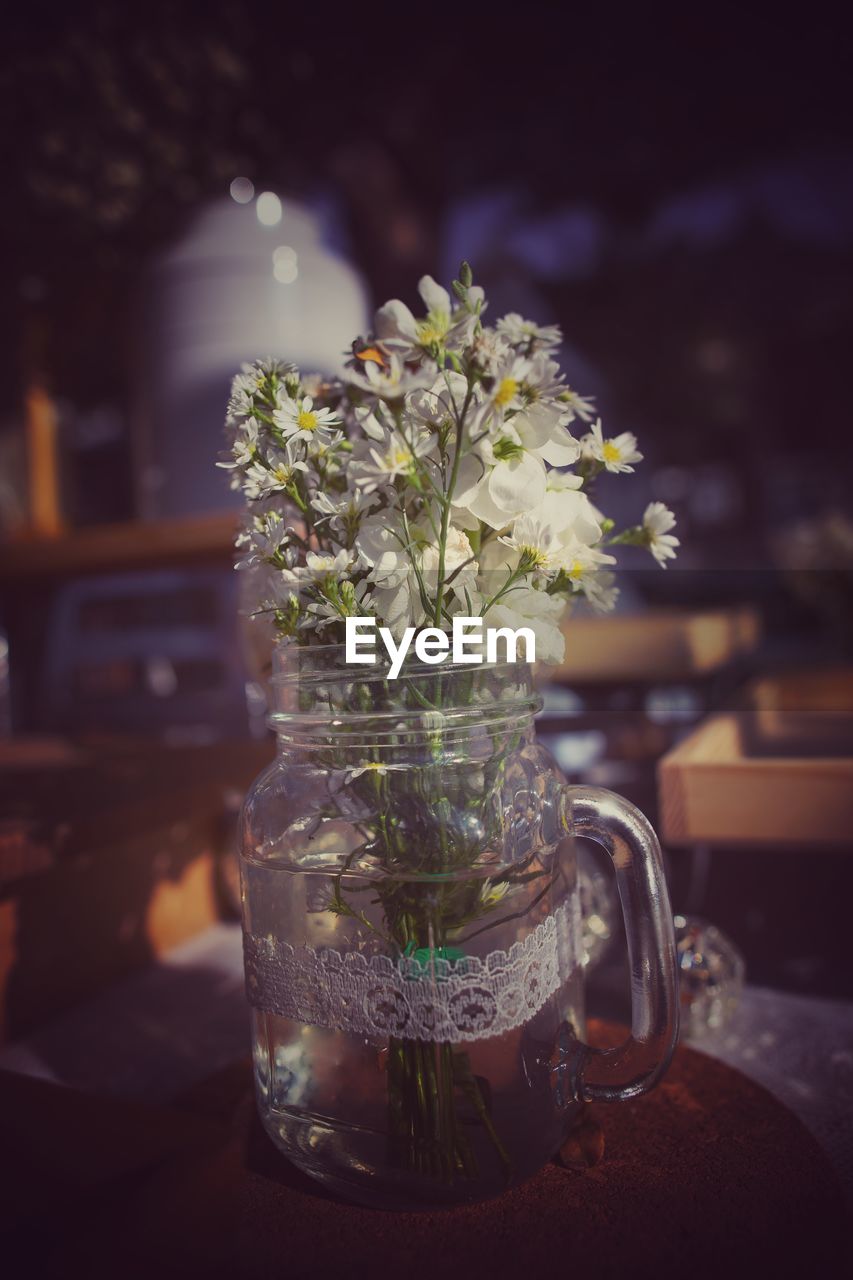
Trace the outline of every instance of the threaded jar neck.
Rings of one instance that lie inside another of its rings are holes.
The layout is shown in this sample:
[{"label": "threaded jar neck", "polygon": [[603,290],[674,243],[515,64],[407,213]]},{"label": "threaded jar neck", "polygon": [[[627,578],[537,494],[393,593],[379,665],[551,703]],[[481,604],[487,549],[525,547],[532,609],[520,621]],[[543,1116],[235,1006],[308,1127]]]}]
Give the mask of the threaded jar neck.
[{"label": "threaded jar neck", "polygon": [[417,746],[440,738],[444,747],[480,734],[525,733],[542,704],[534,688],[530,664],[522,663],[426,665],[417,659],[406,661],[396,679],[390,678],[390,662],[378,655],[374,665],[347,665],[344,645],[308,646],[281,643],[273,653],[272,708],[267,721],[283,745],[322,745],[337,742]]}]

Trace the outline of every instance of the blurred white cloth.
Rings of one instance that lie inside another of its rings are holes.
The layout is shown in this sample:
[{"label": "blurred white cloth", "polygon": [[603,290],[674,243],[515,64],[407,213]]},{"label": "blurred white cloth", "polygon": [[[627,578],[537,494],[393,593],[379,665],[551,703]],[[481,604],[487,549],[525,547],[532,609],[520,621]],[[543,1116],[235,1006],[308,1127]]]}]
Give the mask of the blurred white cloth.
[{"label": "blurred white cloth", "polygon": [[138,446],[138,502],[144,516],[173,516],[229,506],[228,480],[214,466],[218,452],[226,446],[222,430],[231,378],[246,361],[272,356],[292,361],[305,371],[332,375],[341,369],[352,340],[369,324],[366,289],[357,270],[326,241],[321,214],[291,200],[280,200],[281,219],[269,226],[259,220],[257,201],[242,204],[226,198],[204,206],[182,240],[159,257],[149,270],[138,318],[134,424]]},{"label": "blurred white cloth", "polygon": [[767,989],[746,987],[740,1006],[728,1025],[694,1042],[692,1046],[733,1066],[770,1091],[803,1121],[825,1150],[843,1180],[848,1197],[853,1201],[853,1003],[786,994]]}]

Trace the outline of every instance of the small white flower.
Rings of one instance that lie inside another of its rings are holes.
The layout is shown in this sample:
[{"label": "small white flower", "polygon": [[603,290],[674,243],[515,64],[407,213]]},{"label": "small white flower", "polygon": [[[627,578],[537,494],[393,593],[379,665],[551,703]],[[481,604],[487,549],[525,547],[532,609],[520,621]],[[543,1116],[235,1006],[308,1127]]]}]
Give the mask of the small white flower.
[{"label": "small white flower", "polygon": [[579,455],[580,447],[570,434],[566,425],[574,416],[561,398],[563,386],[558,364],[543,351],[529,359],[515,359],[514,365],[510,366],[509,386],[518,394],[509,402],[514,411],[510,422],[526,449],[537,453],[540,458],[552,466],[566,466],[574,462]]},{"label": "small white flower", "polygon": [[[524,392],[529,400],[554,400],[565,394],[565,382],[559,366],[548,351],[537,351],[530,360],[530,368],[525,380]],[[567,408],[564,404],[562,411],[567,413]]]},{"label": "small white flower", "polygon": [[580,395],[570,387],[565,387],[562,392],[563,400],[567,409],[570,411],[572,418],[578,418],[587,423],[591,422],[595,414],[595,401],[589,397],[584,397]]},{"label": "small white flower", "polygon": [[259,391],[265,379],[265,373],[256,366],[244,365],[242,372],[232,379],[231,388],[226,417],[226,425],[233,425],[241,422],[252,413],[254,406],[254,397]]},{"label": "small white flower", "polygon": [[[406,411],[432,433],[452,426],[465,400],[468,389],[467,378],[451,370],[446,370],[426,389],[417,391],[407,398]],[[472,406],[477,407],[480,402],[479,392],[476,388],[472,398]]]},{"label": "small white flower", "polygon": [[541,348],[550,348],[559,346],[562,341],[562,333],[558,325],[538,326],[534,322],[524,319],[519,313],[509,313],[497,322],[497,332],[514,346],[533,348],[534,344]]},{"label": "small white flower", "polygon": [[494,529],[504,529],[520,514],[537,509],[546,495],[546,468],[540,457],[528,452],[507,433],[489,449],[484,449],[481,455],[468,454],[461,462],[453,503],[458,515],[458,522],[465,528],[476,528],[476,521],[482,521]]},{"label": "small white flower", "polygon": [[510,348],[504,339],[492,328],[484,328],[472,340],[468,353],[469,363],[487,376],[495,377],[500,367],[505,364],[510,354]]},{"label": "small white flower", "polygon": [[653,556],[662,567],[666,567],[666,560],[676,558],[676,549],[680,544],[680,540],[669,532],[676,524],[675,515],[660,501],[650,503],[645,510],[643,518],[643,529],[647,538],[647,545]]},{"label": "small white flower", "polygon": [[[489,626],[510,628],[514,630],[526,626],[533,630],[536,642],[536,659],[541,662],[557,663],[562,661],[565,651],[565,640],[559,624],[565,609],[565,599],[533,587],[520,587],[510,591],[497,603],[493,605],[483,614],[484,620]],[[519,650],[522,656],[525,648],[522,643]]]},{"label": "small white flower", "polygon": [[500,537],[498,541],[518,552],[519,560],[529,566],[529,571],[536,576],[546,577],[556,575],[562,563],[562,547],[552,527],[533,515],[526,514],[519,517],[514,523],[510,534]]},{"label": "small white flower", "polygon": [[[459,599],[464,599],[465,588],[470,590],[474,588],[478,571],[478,565],[468,538],[462,530],[450,524],[445,547],[444,570],[445,581],[452,574],[456,575],[449,586]],[[436,542],[431,542],[422,549],[420,561],[421,573],[428,593],[434,594],[438,586],[439,548]]]},{"label": "small white flower", "polygon": [[293,531],[278,513],[268,513],[249,528],[243,531],[237,540],[237,545],[249,548],[248,554],[237,563],[236,568],[250,568],[276,555],[280,548],[288,545]]},{"label": "small white flower", "polygon": [[502,415],[511,410],[520,408],[523,403],[522,393],[525,379],[529,373],[531,366],[530,361],[510,351],[506,360],[495,372],[493,385],[487,401]]},{"label": "small white flower", "polygon": [[259,461],[253,461],[247,468],[244,475],[244,490],[248,499],[257,500],[271,494],[285,492],[294,481],[298,472],[305,472],[309,469],[302,461],[294,461],[286,451],[271,450],[267,456],[265,465]]},{"label": "small white flower", "polygon": [[270,359],[242,365],[242,370],[232,381],[230,397],[226,419],[226,423],[232,425],[251,414],[254,407],[254,398],[269,379],[274,375],[276,379],[276,390],[281,387],[285,378],[299,374],[295,365],[275,359]]},{"label": "small white flower", "polygon": [[[454,310],[449,293],[430,276],[423,276],[417,287],[427,311],[425,319],[416,320],[409,308],[399,300],[392,300],[379,309],[375,317],[375,330],[381,344],[386,348],[395,350],[405,359],[417,359],[434,347],[462,346],[471,337],[476,317],[467,310]],[[469,301],[474,304],[483,300],[482,290],[473,286],[468,292]]]},{"label": "small white flower", "polygon": [[365,493],[369,493],[401,476],[408,476],[415,472],[418,458],[430,450],[432,443],[430,437],[422,433],[410,444],[396,431],[384,428],[382,441],[369,442],[361,456],[354,455],[350,468],[350,474],[355,484]]},{"label": "small white flower", "polygon": [[593,458],[602,463],[609,472],[618,473],[628,473],[634,470],[633,464],[641,461],[643,456],[637,449],[637,440],[632,432],[624,432],[612,439],[603,438],[601,419],[598,419],[584,440],[584,444]]},{"label": "small white flower", "polygon": [[276,410],[273,415],[274,422],[290,444],[299,440],[312,440],[317,432],[328,432],[340,425],[341,419],[329,408],[315,408],[313,397],[305,396],[300,400],[287,400],[280,409]]},{"label": "small white flower", "polygon": [[306,555],[306,566],[312,576],[316,579],[322,579],[331,575],[336,577],[345,574],[352,564],[352,554],[343,548],[335,554],[323,553],[308,551]]},{"label": "small white flower", "polygon": [[594,603],[602,599],[602,586],[598,573],[604,565],[616,564],[615,557],[572,538],[563,547],[563,570],[574,587]]},{"label": "small white flower", "polygon": [[355,549],[359,559],[359,566],[366,569],[372,582],[386,586],[397,586],[405,579],[411,567],[411,560],[406,548],[402,533],[388,513],[375,513],[363,521],[355,542]]},{"label": "small white flower", "polygon": [[547,474],[547,492],[560,493],[579,490],[583,487],[583,477],[568,472],[551,469]]},{"label": "small white flower", "polygon": [[[586,494],[578,486],[568,483],[554,488],[554,482],[559,473],[550,472],[548,476],[548,489],[536,513],[541,521],[550,527],[563,543],[573,540],[588,545],[594,545],[601,540],[602,529],[598,514]],[[565,481],[580,481],[580,477],[566,476]]]},{"label": "small white flower", "polygon": [[313,511],[318,514],[314,522],[316,526],[328,522],[330,528],[336,535],[345,535],[357,529],[364,514],[381,501],[380,491],[374,490],[368,493],[358,489],[350,489],[344,494],[331,496],[323,490],[318,490],[311,494],[310,503]]},{"label": "small white flower", "polygon": [[[498,429],[504,433],[511,433],[524,448],[547,460],[546,451],[552,446],[571,445],[568,458],[561,458],[552,465],[564,465],[577,459],[579,447],[563,424],[567,418],[564,408],[555,401],[526,398],[520,385],[511,414]],[[503,379],[503,383],[515,384],[515,379]]]},{"label": "small white flower", "polygon": [[432,374],[424,370],[408,370],[397,354],[391,354],[385,366],[381,366],[371,361],[364,366],[364,372],[358,369],[347,369],[346,380],[382,400],[394,401],[402,399],[405,395],[428,386],[432,380]]},{"label": "small white flower", "polygon": [[371,587],[374,611],[396,637],[407,627],[423,614],[412,558],[414,547],[407,545],[400,527],[392,513],[385,511],[371,515],[364,520],[355,541],[355,550],[358,557],[358,567],[365,571]]},{"label": "small white flower", "polygon": [[614,608],[619,595],[619,588],[614,585],[615,578],[614,573],[604,570],[588,576],[584,583],[584,595],[593,608],[600,612],[609,612]]},{"label": "small white flower", "polygon": [[237,435],[232,446],[232,455],[230,460],[217,461],[216,465],[221,468],[231,470],[249,465],[254,458],[258,445],[259,425],[256,419],[248,418],[241,424]]}]

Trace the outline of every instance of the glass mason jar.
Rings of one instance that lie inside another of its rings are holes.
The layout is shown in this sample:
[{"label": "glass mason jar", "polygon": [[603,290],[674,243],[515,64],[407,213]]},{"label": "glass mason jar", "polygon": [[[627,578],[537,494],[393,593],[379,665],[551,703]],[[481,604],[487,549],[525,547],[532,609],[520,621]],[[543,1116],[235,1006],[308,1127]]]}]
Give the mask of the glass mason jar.
[{"label": "glass mason jar", "polygon": [[[585,1100],[619,1100],[650,1089],[667,1067],[677,1036],[677,999],[672,920],[656,837],[640,811],[607,790],[567,784],[546,751],[536,744],[533,718],[540,705],[527,664],[408,666],[392,681],[385,666],[347,667],[343,647],[281,647],[276,651],[271,722],[278,739],[278,755],[246,797],[242,822],[242,896],[247,993],[252,1009],[255,1086],[261,1120],[274,1143],[296,1165],[337,1192],[365,1203],[412,1208],[473,1201],[495,1195],[531,1175],[557,1152]],[[592,837],[611,853],[624,912],[632,973],[632,1032],[623,1046],[601,1052],[585,1045],[580,905],[574,835]]]}]

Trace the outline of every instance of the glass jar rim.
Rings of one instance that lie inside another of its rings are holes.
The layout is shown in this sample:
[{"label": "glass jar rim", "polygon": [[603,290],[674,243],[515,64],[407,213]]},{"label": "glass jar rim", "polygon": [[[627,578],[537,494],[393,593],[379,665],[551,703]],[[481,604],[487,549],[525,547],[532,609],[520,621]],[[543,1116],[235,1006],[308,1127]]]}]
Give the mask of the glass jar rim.
[{"label": "glass jar rim", "polygon": [[[349,663],[338,661],[346,655],[346,644],[301,645],[286,638],[276,642],[273,651],[273,683],[297,682],[303,674],[324,674],[324,658],[328,664],[327,677],[337,673],[340,678],[385,679],[393,663],[387,652],[377,647],[376,662]],[[415,673],[430,676],[445,674],[470,674],[477,671],[509,676],[511,672],[525,673],[525,679],[532,679],[533,665],[525,660],[491,662],[477,660],[455,663],[450,656],[441,662],[427,663],[407,655],[397,679],[411,678]],[[306,671],[283,669],[289,657],[298,655],[301,663],[304,655],[306,660]],[[316,665],[311,660],[316,654]]]},{"label": "glass jar rim", "polygon": [[344,645],[299,645],[279,643],[273,653],[274,673],[270,679],[272,705],[267,723],[279,734],[291,737],[326,732],[337,734],[358,732],[382,736],[407,732],[442,733],[528,721],[541,707],[543,701],[533,686],[532,666],[528,662],[427,664],[420,661],[403,665],[397,678],[389,677],[390,663],[346,664]]}]

